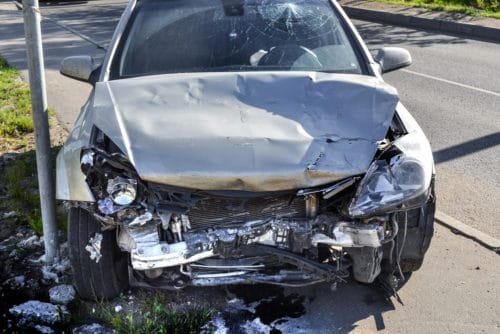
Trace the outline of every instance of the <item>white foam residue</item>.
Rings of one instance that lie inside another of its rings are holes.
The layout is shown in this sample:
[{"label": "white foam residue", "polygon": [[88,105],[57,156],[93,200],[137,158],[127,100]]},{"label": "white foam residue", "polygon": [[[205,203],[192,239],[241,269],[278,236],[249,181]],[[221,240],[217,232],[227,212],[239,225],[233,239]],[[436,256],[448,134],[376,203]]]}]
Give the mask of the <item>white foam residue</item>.
[{"label": "white foam residue", "polygon": [[245,333],[250,334],[257,334],[270,333],[270,332],[272,328],[269,326],[261,322],[260,318],[257,318],[252,321],[247,320],[242,326],[241,326]]},{"label": "white foam residue", "polygon": [[34,248],[40,246],[43,241],[44,240],[40,238],[36,235],[34,235],[26,239],[22,240],[18,242],[18,247],[21,248],[25,249]]},{"label": "white foam residue", "polygon": [[218,312],[212,314],[210,321],[204,325],[201,329],[200,333],[203,334],[209,334],[207,333],[216,334],[231,334],[230,330],[227,326],[226,322],[223,316],[224,312]]},{"label": "white foam residue", "polygon": [[42,266],[41,269],[43,276],[44,279],[48,281],[52,280],[53,281],[57,283],[59,283],[59,278],[57,274],[58,273],[53,272],[51,266]]},{"label": "white foam residue", "polygon": [[[63,258],[59,259],[53,264],[49,266],[42,266],[41,270],[45,280],[52,280],[58,284],[60,279],[59,277],[71,267],[70,260],[66,257]],[[43,256],[37,260],[32,262],[43,262],[46,257]]]}]

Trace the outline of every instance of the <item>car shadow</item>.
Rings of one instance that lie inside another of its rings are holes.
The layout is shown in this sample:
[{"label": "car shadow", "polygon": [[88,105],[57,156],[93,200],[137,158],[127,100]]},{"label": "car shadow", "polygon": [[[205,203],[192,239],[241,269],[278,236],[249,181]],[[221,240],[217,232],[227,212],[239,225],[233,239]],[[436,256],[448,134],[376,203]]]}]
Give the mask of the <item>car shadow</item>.
[{"label": "car shadow", "polygon": [[[219,323],[223,323],[226,329],[231,333],[265,332],[272,333],[348,333],[358,327],[358,322],[362,320],[372,318],[377,330],[385,330],[384,312],[395,310],[394,298],[385,293],[378,282],[371,284],[362,284],[350,279],[345,283],[341,283],[333,290],[331,284],[323,283],[307,287],[293,288],[262,284],[230,286],[226,288],[228,304],[218,313]],[[400,287],[407,283],[408,277]]]},{"label": "car shadow", "polygon": [[500,132],[490,134],[482,137],[471,140],[449,147],[433,152],[435,163],[437,164],[446,162],[452,160],[484,150],[495,146],[500,145]]}]

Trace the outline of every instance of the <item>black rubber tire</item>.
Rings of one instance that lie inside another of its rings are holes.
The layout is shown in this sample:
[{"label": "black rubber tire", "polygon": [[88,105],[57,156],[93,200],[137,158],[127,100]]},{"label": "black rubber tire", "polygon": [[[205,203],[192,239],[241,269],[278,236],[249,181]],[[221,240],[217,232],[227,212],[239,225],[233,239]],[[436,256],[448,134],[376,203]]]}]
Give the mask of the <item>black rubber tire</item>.
[{"label": "black rubber tire", "polygon": [[403,259],[400,261],[401,271],[404,273],[410,273],[419,270],[423,263],[424,258],[419,258],[421,259]]},{"label": "black rubber tire", "polygon": [[[79,208],[71,208],[68,217],[68,242],[70,259],[73,270],[74,285],[80,297],[89,300],[111,299],[119,295],[128,285],[128,257],[127,253],[121,252],[116,243],[116,230],[100,232],[100,226],[99,222],[94,219],[86,210]],[[99,232],[103,235],[103,239],[101,243],[101,258],[98,263],[90,259],[90,254],[85,248],[89,242],[90,238],[95,236],[96,232]]]}]

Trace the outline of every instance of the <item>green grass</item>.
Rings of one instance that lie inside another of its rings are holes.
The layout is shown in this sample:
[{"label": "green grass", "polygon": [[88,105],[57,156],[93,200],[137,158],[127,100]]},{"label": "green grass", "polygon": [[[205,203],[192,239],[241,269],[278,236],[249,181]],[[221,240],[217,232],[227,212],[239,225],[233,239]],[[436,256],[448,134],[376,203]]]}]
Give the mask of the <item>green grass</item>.
[{"label": "green grass", "polygon": [[500,0],[374,0],[380,2],[414,7],[418,7],[441,11],[462,13],[477,16],[500,18]]},{"label": "green grass", "polygon": [[[3,168],[3,175],[0,175],[0,183],[5,184],[7,191],[8,197],[5,201],[5,205],[11,210],[16,212],[21,222],[29,224],[38,236],[43,234],[43,227],[40,209],[40,201],[38,185],[35,151],[30,151],[18,154],[13,161],[9,161]],[[57,218],[59,228],[66,231],[66,217],[65,213],[58,213]],[[59,147],[53,148],[53,164],[55,167],[55,157]]]},{"label": "green grass", "polygon": [[31,115],[31,103],[29,89],[26,83],[20,80],[18,71],[14,68],[9,66],[4,59],[0,57],[0,138],[16,138],[26,133],[32,132],[34,128],[33,121]]},{"label": "green grass", "polygon": [[9,197],[7,201],[7,206],[12,210],[16,211],[23,221],[28,223],[38,235],[42,235],[43,233],[40,209],[40,200],[37,189],[36,170],[36,162],[34,151],[15,160],[5,167],[4,182],[7,187]]},{"label": "green grass", "polygon": [[[31,114],[31,103],[28,85],[22,81],[17,70],[9,66],[4,59],[0,57],[0,156],[7,152],[16,152],[13,160],[7,162],[0,170],[0,184],[6,186],[8,197],[5,201],[5,207],[16,212],[21,222],[29,224],[38,236],[43,234],[36,165],[36,160],[34,148],[34,126]],[[58,214],[59,227],[65,230],[65,214]],[[58,148],[53,148],[53,164],[55,167],[55,158]],[[49,114],[53,114],[53,110],[49,110]]]},{"label": "green grass", "polygon": [[[138,334],[149,334],[153,333],[164,334],[192,334],[199,333],[200,329],[209,321],[214,309],[204,305],[199,305],[179,306],[174,303],[170,305],[165,305],[166,295],[159,290],[152,299],[149,294],[144,296],[138,295],[134,303],[139,306],[132,310],[125,309],[116,313],[114,307],[115,303],[110,303],[100,302],[96,309],[94,305],[95,314],[89,315],[96,320],[101,322],[117,331],[117,333]],[[120,304],[124,304],[126,309],[127,302],[118,298]]]}]

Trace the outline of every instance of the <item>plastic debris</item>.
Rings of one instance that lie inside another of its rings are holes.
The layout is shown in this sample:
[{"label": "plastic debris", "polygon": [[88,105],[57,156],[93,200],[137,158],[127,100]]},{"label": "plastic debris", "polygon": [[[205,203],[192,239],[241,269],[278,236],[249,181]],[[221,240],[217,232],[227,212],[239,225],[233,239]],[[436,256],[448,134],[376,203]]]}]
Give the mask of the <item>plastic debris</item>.
[{"label": "plastic debris", "polygon": [[3,214],[3,219],[5,219],[17,217],[17,213],[14,211],[9,211],[11,212],[7,212]]},{"label": "plastic debris", "polygon": [[138,217],[137,217],[128,225],[133,226],[138,225],[142,226],[153,218],[153,215],[148,211],[142,215]]},{"label": "plastic debris", "polygon": [[123,206],[117,205],[113,202],[111,198],[107,197],[98,201],[98,205],[99,211],[103,213],[103,214],[110,215],[114,213],[123,209],[124,208]]},{"label": "plastic debris", "polygon": [[96,233],[94,237],[89,239],[89,243],[85,248],[90,254],[90,256],[91,260],[95,260],[97,264],[98,263],[102,256],[101,251],[101,243],[103,238],[102,234],[98,233]]}]

